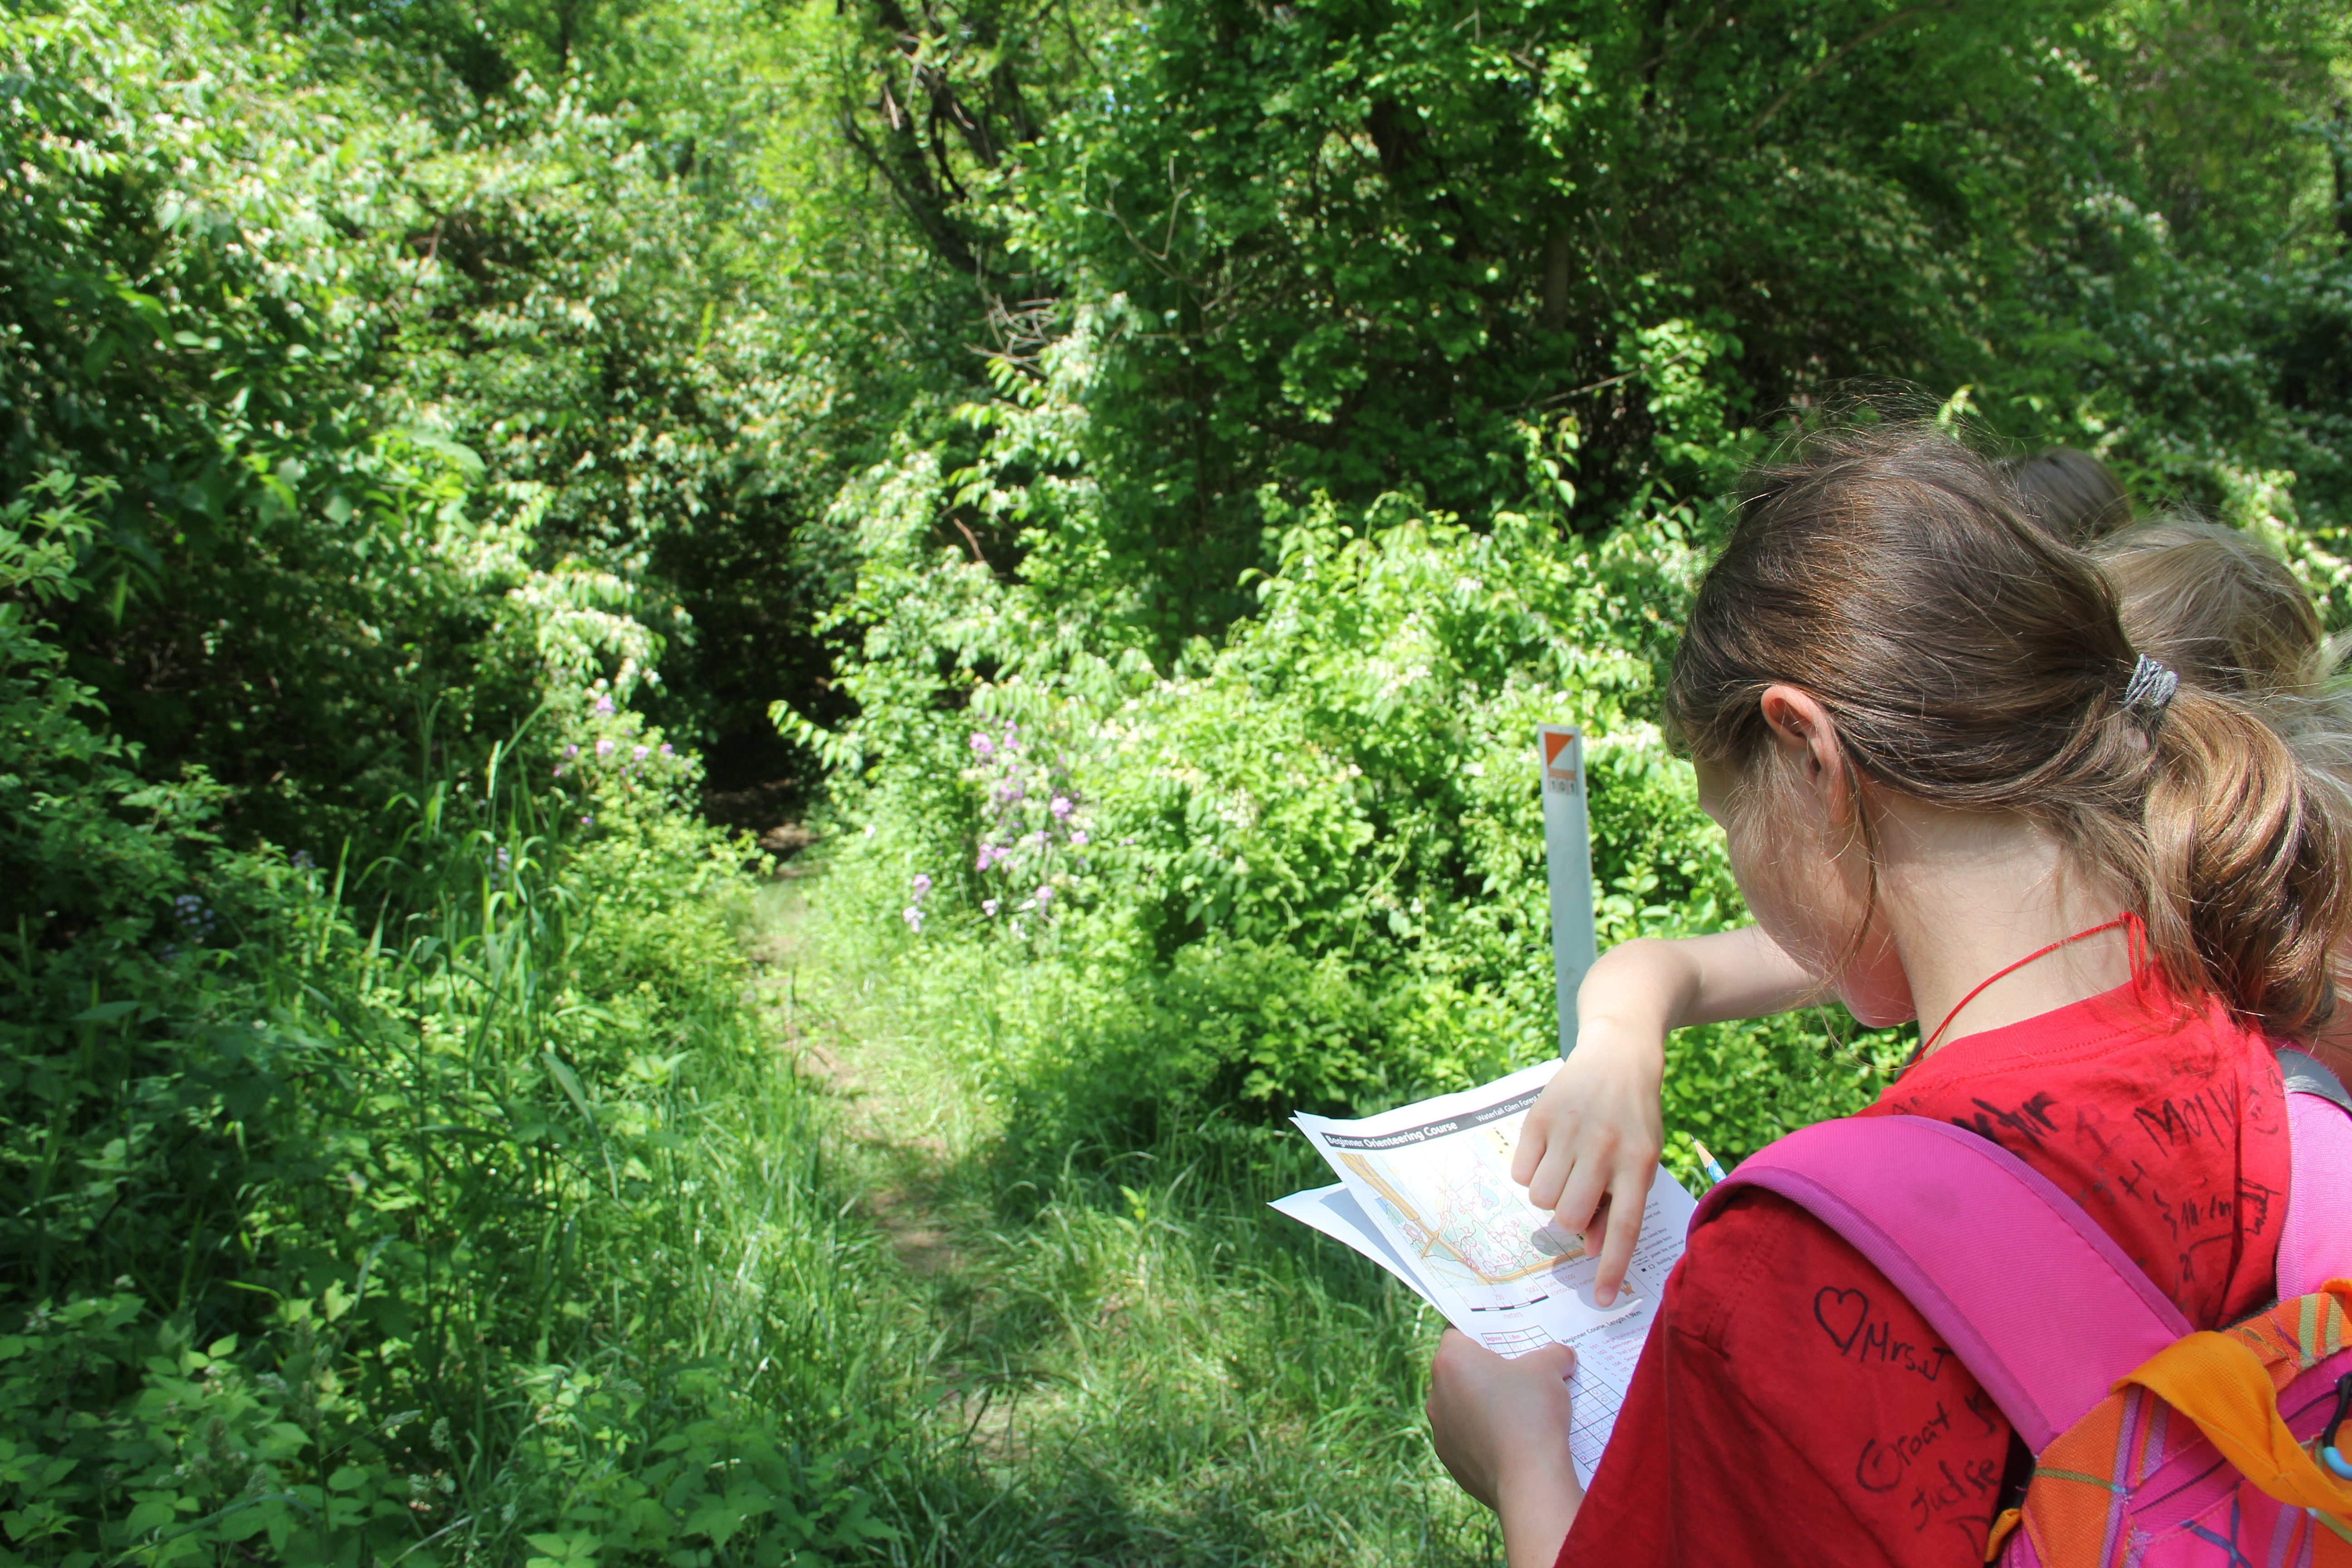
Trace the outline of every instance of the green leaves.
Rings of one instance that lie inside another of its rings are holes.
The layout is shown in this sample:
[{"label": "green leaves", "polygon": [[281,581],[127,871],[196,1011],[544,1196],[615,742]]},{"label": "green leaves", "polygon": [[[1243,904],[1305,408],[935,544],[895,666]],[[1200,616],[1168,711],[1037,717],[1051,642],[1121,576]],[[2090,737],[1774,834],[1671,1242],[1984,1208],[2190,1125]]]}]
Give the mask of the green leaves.
[{"label": "green leaves", "polygon": [[526,1559],[526,1568],[588,1568],[596,1562],[602,1538],[591,1531],[582,1531],[558,1534],[552,1533],[531,1534],[524,1538],[537,1554]]},{"label": "green leaves", "polygon": [[[16,539],[0,562],[0,593],[49,605],[47,644],[162,777],[198,765],[228,788],[239,828],[302,846],[364,830],[376,801],[412,783],[423,714],[436,743],[480,755],[530,710],[544,684],[610,680],[624,697],[646,679],[663,641],[645,618],[639,527],[581,530],[575,484],[484,458],[541,422],[577,423],[575,388],[516,375],[517,363],[549,346],[490,353],[514,336],[495,317],[517,277],[491,258],[542,251],[585,210],[559,195],[583,169],[656,190],[675,219],[681,203],[608,121],[541,98],[519,122],[443,126],[372,72],[398,59],[252,39],[207,11],[184,27],[117,26],[96,1],[0,27],[17,112],[66,130],[12,142],[0,178],[18,196],[0,208],[0,330],[16,347],[0,366],[17,495],[0,486]],[[605,278],[587,300],[578,286],[618,241],[561,252],[519,286],[556,321],[597,323],[596,306],[640,280]],[[47,513],[68,500],[86,521],[67,574],[52,570],[60,535],[26,555]],[[460,318],[483,351],[470,367],[439,335]],[[677,442],[647,428],[639,445],[670,453]]]},{"label": "green leaves", "polygon": [[[630,792],[659,757],[634,719],[590,713],[571,731],[611,748],[593,833],[551,838],[530,830],[541,806],[564,811],[560,780],[528,774],[494,796],[499,817],[449,781],[395,809],[409,824],[397,857],[347,887],[275,851],[209,858],[202,898],[175,909],[180,941],[205,942],[201,962],[156,961],[143,923],[38,971],[8,973],[17,1008],[0,1029],[0,1255],[28,1290],[0,1319],[0,1548],[30,1563],[205,1563],[233,1547],[285,1560],[707,1561],[721,1550],[766,1563],[869,1549],[888,1537],[859,1478],[859,1443],[882,1413],[798,1415],[840,1400],[856,1321],[830,1297],[849,1219],[818,1183],[808,1101],[742,998],[743,969],[717,900],[740,889],[740,852],[684,816],[664,781]],[[177,1299],[131,1289],[160,1278]]]}]

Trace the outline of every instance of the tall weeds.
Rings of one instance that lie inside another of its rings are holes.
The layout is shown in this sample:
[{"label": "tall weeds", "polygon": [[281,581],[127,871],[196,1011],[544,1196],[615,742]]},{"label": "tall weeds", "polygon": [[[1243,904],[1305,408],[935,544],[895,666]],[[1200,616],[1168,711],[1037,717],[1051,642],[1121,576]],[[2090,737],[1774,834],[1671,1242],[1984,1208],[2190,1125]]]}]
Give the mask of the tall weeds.
[{"label": "tall weeds", "polygon": [[521,784],[513,751],[499,747],[482,776],[429,778],[402,802],[393,852],[363,866],[317,867],[299,855],[214,853],[160,932],[136,921],[47,950],[21,945],[3,983],[45,1009],[7,1025],[6,1267],[17,1309],[0,1344],[0,1521],[20,1562],[202,1561],[235,1545],[289,1561],[769,1562],[872,1546],[887,1537],[855,1479],[869,1450],[890,1440],[892,1399],[867,1378],[888,1326],[860,1307],[869,1254],[827,1180],[821,1109],[752,999],[725,910],[742,885],[733,852],[658,794],[599,793],[590,827],[559,815],[579,802]]}]

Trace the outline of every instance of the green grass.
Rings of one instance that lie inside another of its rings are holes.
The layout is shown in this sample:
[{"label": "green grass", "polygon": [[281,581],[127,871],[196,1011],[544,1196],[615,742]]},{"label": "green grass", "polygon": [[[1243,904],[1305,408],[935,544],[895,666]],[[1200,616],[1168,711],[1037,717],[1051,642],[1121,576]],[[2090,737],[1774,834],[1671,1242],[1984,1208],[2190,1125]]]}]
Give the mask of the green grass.
[{"label": "green grass", "polygon": [[1136,1095],[1049,1056],[1068,1093],[1027,1097],[1002,1073],[1008,1031],[1055,1028],[1059,1003],[1014,1017],[1003,1000],[1033,977],[987,954],[875,942],[869,907],[822,876],[752,885],[707,834],[671,811],[607,812],[597,835],[566,845],[534,832],[529,805],[470,807],[433,795],[397,860],[345,879],[266,855],[222,867],[214,886],[235,939],[156,964],[124,947],[75,1023],[19,1031],[13,1058],[83,1086],[47,1123],[10,1123],[10,1157],[83,1169],[89,1235],[25,1237],[48,1283],[0,1322],[0,1568],[248,1562],[721,1568],[838,1563],[1473,1563],[1497,1560],[1492,1523],[1434,1464],[1419,1411],[1436,1320],[1368,1263],[1264,1207],[1322,1174],[1300,1139],[1231,1121],[1085,1115]]},{"label": "green grass", "polygon": [[1024,1129],[969,1046],[1001,1026],[966,973],[912,968],[829,910],[822,879],[770,889],[751,923],[783,1025],[835,1100],[833,1173],[888,1246],[888,1297],[868,1306],[914,1419],[891,1462],[875,1471],[878,1512],[901,1532],[887,1556],[906,1563],[1470,1563],[1499,1560],[1490,1518],[1452,1486],[1430,1452],[1419,1407],[1437,1321],[1369,1264],[1264,1207],[1266,1199],[1320,1178],[1301,1140],[1220,1123],[1168,1130],[1139,1146]]}]

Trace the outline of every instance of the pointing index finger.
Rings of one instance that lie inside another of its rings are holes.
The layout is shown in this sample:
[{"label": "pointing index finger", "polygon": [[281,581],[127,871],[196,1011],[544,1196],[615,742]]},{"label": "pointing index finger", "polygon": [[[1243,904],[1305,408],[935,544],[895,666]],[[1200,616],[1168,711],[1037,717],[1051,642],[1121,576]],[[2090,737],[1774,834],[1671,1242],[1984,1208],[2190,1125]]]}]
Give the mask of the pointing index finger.
[{"label": "pointing index finger", "polygon": [[1612,1182],[1610,1199],[1605,1206],[1605,1220],[1596,1215],[1596,1223],[1605,1225],[1595,1279],[1595,1300],[1604,1306],[1613,1304],[1627,1272],[1640,1236],[1646,1196],[1645,1172],[1620,1171]]}]

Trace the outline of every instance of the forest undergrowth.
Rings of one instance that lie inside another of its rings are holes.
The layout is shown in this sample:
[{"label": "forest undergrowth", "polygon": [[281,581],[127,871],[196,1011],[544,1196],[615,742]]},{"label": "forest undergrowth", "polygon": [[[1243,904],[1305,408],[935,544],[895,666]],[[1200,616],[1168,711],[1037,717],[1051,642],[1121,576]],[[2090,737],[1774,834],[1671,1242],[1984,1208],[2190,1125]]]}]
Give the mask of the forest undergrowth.
[{"label": "forest undergrowth", "polygon": [[1428,1354],[1443,1324],[1365,1261],[1274,1215],[1265,1200],[1318,1179],[1305,1144],[1226,1128],[1175,1128],[1143,1148],[1024,1145],[971,1047],[970,999],[908,990],[903,971],[831,905],[823,876],[772,884],[760,895],[746,936],[799,1065],[830,1101],[835,1180],[888,1248],[887,1291],[866,1309],[893,1325],[887,1341],[916,1353],[901,1367],[920,1426],[908,1447],[923,1462],[874,1472],[877,1511],[900,1531],[889,1560],[912,1563],[1481,1563],[1500,1561],[1491,1518],[1455,1489],[1429,1452],[1420,1412]]}]

